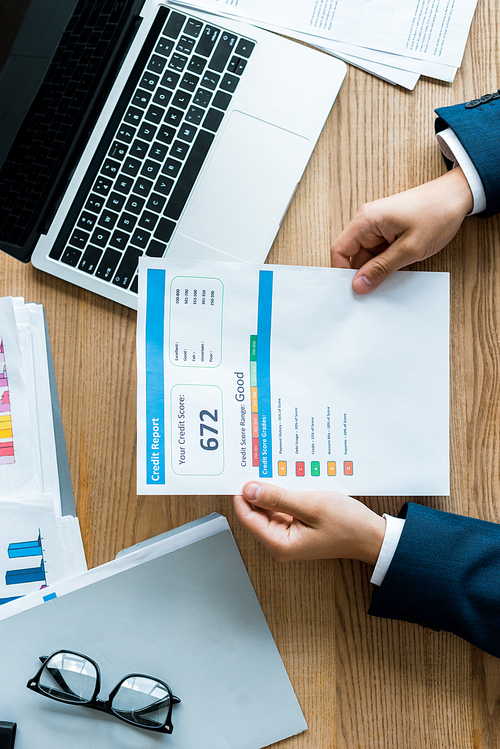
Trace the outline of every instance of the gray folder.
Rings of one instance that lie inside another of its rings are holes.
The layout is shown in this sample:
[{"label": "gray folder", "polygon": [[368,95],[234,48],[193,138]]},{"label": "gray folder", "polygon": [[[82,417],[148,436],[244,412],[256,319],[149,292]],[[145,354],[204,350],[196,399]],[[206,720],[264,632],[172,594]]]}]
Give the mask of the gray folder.
[{"label": "gray folder", "polygon": [[[36,745],[53,749],[147,749],[163,747],[170,749],[258,749],[305,730],[307,726],[228,525],[224,522],[216,533],[182,547],[182,529],[177,529],[175,542],[179,548],[52,599],[0,621],[0,700],[2,715],[18,724],[16,749],[33,749]],[[59,703],[26,689],[26,683],[39,670],[39,657],[64,648],[86,654],[98,662],[102,676],[101,699],[105,699],[117,682],[128,673],[144,673],[165,680],[182,702],[173,708],[173,735],[159,734],[130,726],[113,717],[87,708]],[[128,555],[128,562],[150,551],[142,549],[134,556]],[[202,520],[210,525],[213,515]],[[124,564],[119,559],[109,565]]]}]

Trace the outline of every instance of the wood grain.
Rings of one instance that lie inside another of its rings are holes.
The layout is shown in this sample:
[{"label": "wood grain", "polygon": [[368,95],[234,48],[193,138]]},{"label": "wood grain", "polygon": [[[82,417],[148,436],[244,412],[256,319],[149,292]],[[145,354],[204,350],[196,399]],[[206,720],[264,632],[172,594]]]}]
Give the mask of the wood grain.
[{"label": "wood grain", "polygon": [[[281,749],[497,749],[500,735],[500,669],[498,661],[449,634],[429,632],[415,625],[372,618],[365,613],[370,599],[369,568],[349,561],[278,564],[238,526],[228,497],[142,497],[135,492],[136,402],[135,313],[35,270],[0,254],[0,295],[21,295],[46,307],[75,496],[89,566],[104,563],[122,548],[215,510],[227,516],[309,725],[308,732],[275,745]],[[328,266],[330,244],[363,202],[397,192],[438,176],[445,170],[433,135],[434,107],[465,101],[499,87],[499,16],[495,0],[479,0],[462,66],[452,86],[423,78],[412,93],[392,86],[350,67],[344,84],[270,254],[268,262]],[[419,265],[419,269],[451,272],[451,497],[417,497],[419,503],[500,522],[500,248],[499,219],[469,219],[445,251]],[[2,0],[0,7],[0,65],[5,57],[28,0]],[[363,499],[377,511],[397,513],[403,499],[370,497]]]}]

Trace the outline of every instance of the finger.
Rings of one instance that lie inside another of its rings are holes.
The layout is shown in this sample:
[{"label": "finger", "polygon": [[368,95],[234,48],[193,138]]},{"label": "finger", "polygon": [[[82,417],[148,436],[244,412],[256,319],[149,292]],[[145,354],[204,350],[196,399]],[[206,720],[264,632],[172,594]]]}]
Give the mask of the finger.
[{"label": "finger", "polygon": [[240,495],[233,496],[233,506],[238,519],[242,525],[249,533],[260,541],[266,536],[266,532],[269,528],[270,519],[266,513],[255,509],[244,497]]},{"label": "finger", "polygon": [[380,254],[373,257],[360,267],[353,280],[353,287],[356,292],[361,294],[365,294],[375,289],[394,272],[399,270],[418,259],[414,254],[411,248],[407,247],[403,240],[397,240]]},{"label": "finger", "polygon": [[299,492],[291,491],[265,483],[249,482],[243,488],[242,493],[247,502],[257,507],[276,513],[292,516],[307,525],[313,525],[317,522],[319,514],[319,508],[322,502],[322,494],[315,492]]},{"label": "finger", "polygon": [[340,234],[334,242],[331,249],[332,265],[335,267],[347,267],[344,265],[336,265],[346,259],[354,257],[363,249],[373,250],[388,240],[378,227],[375,220],[370,214],[371,210],[369,206],[362,206],[354,218],[350,223]]}]

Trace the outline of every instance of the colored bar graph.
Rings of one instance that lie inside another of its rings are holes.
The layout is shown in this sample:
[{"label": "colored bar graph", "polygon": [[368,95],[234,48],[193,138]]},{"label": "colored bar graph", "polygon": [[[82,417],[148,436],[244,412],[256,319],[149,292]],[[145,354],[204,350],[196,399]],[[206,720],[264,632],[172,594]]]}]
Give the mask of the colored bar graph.
[{"label": "colored bar graph", "polygon": [[9,544],[8,553],[9,558],[16,558],[34,556],[42,556],[42,540],[40,532],[39,533],[38,539],[31,541],[21,542]]},{"label": "colored bar graph", "polygon": [[270,385],[270,361],[273,279],[273,271],[259,271],[259,280],[258,312],[257,333],[257,378],[259,421],[259,451],[260,455],[259,476],[269,478],[273,477],[272,458],[271,398]]},{"label": "colored bar graph", "polygon": [[0,465],[11,464],[15,462],[14,448],[12,440],[8,442],[0,443]]},{"label": "colored bar graph", "polygon": [[22,584],[32,582],[46,582],[45,570],[44,565],[43,559],[39,567],[21,569],[17,570],[9,570],[6,572],[5,581],[7,585]]},{"label": "colored bar graph", "polygon": [[0,415],[0,439],[5,439],[13,437],[12,426],[12,422],[10,413],[8,414],[4,414]]}]

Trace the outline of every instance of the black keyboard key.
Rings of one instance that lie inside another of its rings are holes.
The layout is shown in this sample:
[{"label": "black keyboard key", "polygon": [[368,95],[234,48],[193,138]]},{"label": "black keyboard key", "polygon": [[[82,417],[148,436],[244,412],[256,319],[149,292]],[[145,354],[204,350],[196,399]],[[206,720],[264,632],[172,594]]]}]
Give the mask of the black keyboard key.
[{"label": "black keyboard key", "polygon": [[181,175],[173,190],[164,212],[167,217],[178,220],[180,216],[201,168],[210,148],[215,136],[211,133],[202,130],[199,132],[188,157],[182,170]]},{"label": "black keyboard key", "polygon": [[144,205],[145,201],[144,199],[133,195],[129,197],[125,206],[125,210],[138,215],[140,214]]},{"label": "black keyboard key", "polygon": [[150,191],[153,186],[153,182],[141,176],[137,180],[133,188],[133,193],[137,194],[143,197],[147,197]]},{"label": "black keyboard key", "polygon": [[116,229],[113,234],[110,240],[109,244],[121,250],[124,250],[128,243],[129,237],[130,235],[118,229]]},{"label": "black keyboard key", "polygon": [[138,226],[142,228],[147,230],[152,231],[159,217],[153,213],[149,212],[150,211],[145,211],[142,215],[139,221]]},{"label": "black keyboard key", "polygon": [[172,178],[175,178],[179,172],[181,167],[181,163],[174,159],[167,159],[163,168],[162,173]]},{"label": "black keyboard key", "polygon": [[118,173],[120,168],[120,164],[112,159],[107,159],[104,163],[101,172],[104,176],[114,179]]},{"label": "black keyboard key", "polygon": [[[137,126],[140,122],[142,118],[143,112],[142,110],[136,107],[130,106],[124,118],[126,123]],[[119,135],[116,136],[119,137]]]},{"label": "black keyboard key", "polygon": [[198,37],[203,26],[202,22],[196,19],[190,18],[187,22],[183,32],[187,34],[196,38]]},{"label": "black keyboard key", "polygon": [[96,228],[93,234],[91,239],[91,243],[96,246],[103,248],[107,245],[111,232],[103,229]]},{"label": "black keyboard key", "polygon": [[90,235],[86,232],[82,231],[79,229],[74,229],[71,235],[68,243],[79,249],[83,250],[88,240]]},{"label": "black keyboard key", "polygon": [[234,92],[239,82],[239,78],[237,76],[230,74],[226,74],[223,78],[220,84],[220,88],[231,93]]},{"label": "black keyboard key", "polygon": [[211,59],[208,65],[209,69],[219,72],[223,71],[235,46],[238,37],[235,35],[228,32],[223,32],[219,42]]},{"label": "black keyboard key", "polygon": [[235,51],[237,55],[242,57],[249,58],[255,46],[254,42],[244,39],[240,39]]},{"label": "black keyboard key", "polygon": [[187,112],[185,120],[187,122],[194,125],[199,125],[201,122],[205,114],[205,111],[199,107],[191,106]]},{"label": "black keyboard key", "polygon": [[121,253],[115,250],[108,248],[105,252],[103,257],[99,265],[95,275],[102,280],[111,281],[117,266],[121,258]]},{"label": "black keyboard key", "polygon": [[110,149],[109,154],[112,158],[122,161],[125,156],[127,152],[127,149],[125,145],[117,141],[114,141]]},{"label": "black keyboard key", "polygon": [[197,132],[197,128],[190,124],[183,123],[177,134],[179,138],[186,141],[191,144]]},{"label": "black keyboard key", "polygon": [[213,95],[211,91],[205,89],[199,88],[194,97],[193,98],[193,104],[204,108],[208,107],[208,105]]},{"label": "black keyboard key", "polygon": [[153,239],[150,243],[146,251],[145,255],[152,257],[162,257],[167,247],[166,243]]},{"label": "black keyboard key", "polygon": [[135,128],[131,126],[126,124],[122,124],[119,129],[116,135],[117,139],[126,143],[131,143],[134,137],[136,132]]},{"label": "black keyboard key", "polygon": [[103,177],[99,176],[96,180],[95,185],[94,183],[93,190],[97,193],[103,195],[107,195],[112,185],[112,181]]},{"label": "black keyboard key", "polygon": [[85,205],[85,210],[91,211],[95,213],[99,213],[102,209],[105,201],[101,195],[91,194],[88,199]]},{"label": "black keyboard key", "polygon": [[131,282],[137,269],[138,263],[142,253],[138,248],[129,247],[126,251],[116,273],[115,277],[113,279],[113,284],[123,288],[127,288]]},{"label": "black keyboard key", "polygon": [[216,94],[212,103],[213,106],[225,111],[227,109],[232,98],[232,96],[226,92],[218,91]]},{"label": "black keyboard key", "polygon": [[145,115],[145,119],[155,124],[159,124],[162,120],[164,113],[164,109],[158,106],[153,104],[148,109]]},{"label": "black keyboard key", "polygon": [[203,127],[215,133],[218,129],[224,116],[224,112],[211,108],[210,107],[203,122]]},{"label": "black keyboard key", "polygon": [[170,156],[180,160],[183,160],[186,156],[189,150],[189,145],[179,140],[175,140],[170,150]]},{"label": "black keyboard key", "polygon": [[162,142],[168,145],[172,142],[173,139],[176,134],[176,130],[173,128],[168,126],[164,126],[160,128],[160,129],[157,135],[157,139]]},{"label": "black keyboard key", "polygon": [[157,85],[159,80],[159,76],[152,73],[145,73],[139,84],[140,88],[146,89],[150,91],[154,91]]},{"label": "black keyboard key", "polygon": [[221,76],[213,72],[207,71],[203,77],[201,81],[201,85],[211,90],[215,90],[220,80]]},{"label": "black keyboard key", "polygon": [[193,49],[195,42],[195,40],[188,37],[183,34],[179,39],[179,40],[176,46],[176,50],[181,53],[186,55],[190,55]]},{"label": "black keyboard key", "polygon": [[184,113],[183,111],[172,107],[167,111],[165,118],[165,122],[170,125],[177,127],[180,123],[183,117]]},{"label": "black keyboard key", "polygon": [[146,208],[152,211],[159,213],[161,212],[166,201],[166,197],[153,192],[150,196],[146,205]]},{"label": "black keyboard key", "polygon": [[147,245],[151,236],[151,233],[142,229],[137,228],[134,233],[130,240],[131,244],[140,248],[144,249]]},{"label": "black keyboard key", "polygon": [[68,247],[63,254],[61,258],[61,262],[76,268],[82,254],[80,250],[75,249],[72,247]]},{"label": "black keyboard key", "polygon": [[157,128],[150,123],[144,122],[139,129],[137,133],[138,137],[144,140],[151,142],[156,132]]},{"label": "black keyboard key", "polygon": [[164,195],[169,195],[171,191],[174,184],[174,180],[168,177],[160,176],[155,185],[154,188],[155,191]]},{"label": "black keyboard key", "polygon": [[195,74],[199,76],[202,74],[206,64],[206,60],[194,54],[189,63],[188,67],[188,71]]},{"label": "black keyboard key", "polygon": [[142,162],[137,159],[129,158],[125,162],[123,166],[123,174],[134,176],[138,174],[141,167]]},{"label": "black keyboard key", "polygon": [[173,92],[168,89],[160,87],[157,91],[153,99],[153,103],[166,107],[171,99],[172,93]]},{"label": "black keyboard key", "polygon": [[192,93],[194,92],[199,82],[199,77],[194,75],[191,73],[185,73],[183,76],[181,81],[178,87]]},{"label": "black keyboard key", "polygon": [[101,215],[99,219],[98,224],[106,229],[112,230],[114,227],[118,218],[118,214],[112,211],[104,210]]},{"label": "black keyboard key", "polygon": [[132,102],[133,105],[144,109],[146,108],[151,98],[151,93],[140,89],[138,89],[134,95]]},{"label": "black keyboard key", "polygon": [[171,71],[167,71],[161,80],[161,84],[160,85],[171,89],[175,89],[180,79],[180,75]]},{"label": "black keyboard key", "polygon": [[160,164],[149,159],[145,161],[145,162],[141,171],[141,176],[147,177],[151,179],[155,179],[158,173],[160,168]]},{"label": "black keyboard key", "polygon": [[138,293],[138,277],[137,274],[134,278],[130,288],[130,291],[136,294]]},{"label": "black keyboard key", "polygon": [[167,61],[164,57],[157,55],[153,55],[150,60],[147,66],[147,70],[157,74],[161,74],[167,62]]},{"label": "black keyboard key", "polygon": [[137,222],[137,216],[124,212],[120,217],[118,224],[118,228],[130,234],[133,230]]},{"label": "black keyboard key", "polygon": [[168,39],[164,37],[161,37],[155,49],[155,52],[166,57],[169,55],[173,48],[173,42]]},{"label": "black keyboard key", "polygon": [[236,68],[234,71],[230,71],[230,72],[234,72],[236,75],[241,76],[243,73],[247,63],[247,60],[241,58],[237,58],[235,59],[239,59],[239,61],[236,66]]},{"label": "black keyboard key", "polygon": [[162,242],[168,243],[175,229],[176,225],[174,222],[164,218],[162,218],[159,223],[155,232],[154,233],[154,238],[159,240]]},{"label": "black keyboard key", "polygon": [[110,194],[106,203],[106,207],[119,212],[122,208],[125,201],[125,197],[113,191]]},{"label": "black keyboard key", "polygon": [[164,35],[172,39],[176,39],[179,35],[186,19],[185,15],[172,11],[165,26],[163,32]]},{"label": "black keyboard key", "polygon": [[220,30],[214,26],[206,25],[195,50],[197,54],[207,57],[211,54],[217,40],[219,36]]},{"label": "black keyboard key", "polygon": [[174,53],[170,59],[168,65],[169,69],[179,72],[183,71],[186,65],[188,58],[184,56],[177,53]]},{"label": "black keyboard key", "polygon": [[87,272],[85,273],[93,274],[99,262],[102,255],[102,250],[89,244],[82,258],[78,267],[81,270]]},{"label": "black keyboard key", "polygon": [[167,154],[168,150],[167,146],[162,144],[156,141],[151,147],[148,154],[149,157],[158,161],[162,162],[165,158]]},{"label": "black keyboard key", "polygon": [[114,189],[119,192],[124,194],[128,194],[132,188],[133,182],[133,178],[120,174],[114,186]]},{"label": "black keyboard key", "polygon": [[191,99],[191,95],[184,91],[178,91],[176,92],[174,97],[172,101],[172,105],[185,110]]},{"label": "black keyboard key", "polygon": [[76,226],[87,231],[91,231],[95,224],[97,218],[95,214],[89,213],[84,211],[79,218]]},{"label": "black keyboard key", "polygon": [[[129,151],[129,155],[135,159],[130,159],[133,161],[139,159],[144,159],[146,155],[149,148],[149,145],[140,140],[135,140],[131,146]],[[129,159],[127,159],[124,166],[124,170],[125,172],[125,167]],[[139,167],[141,162],[138,162]]]}]

